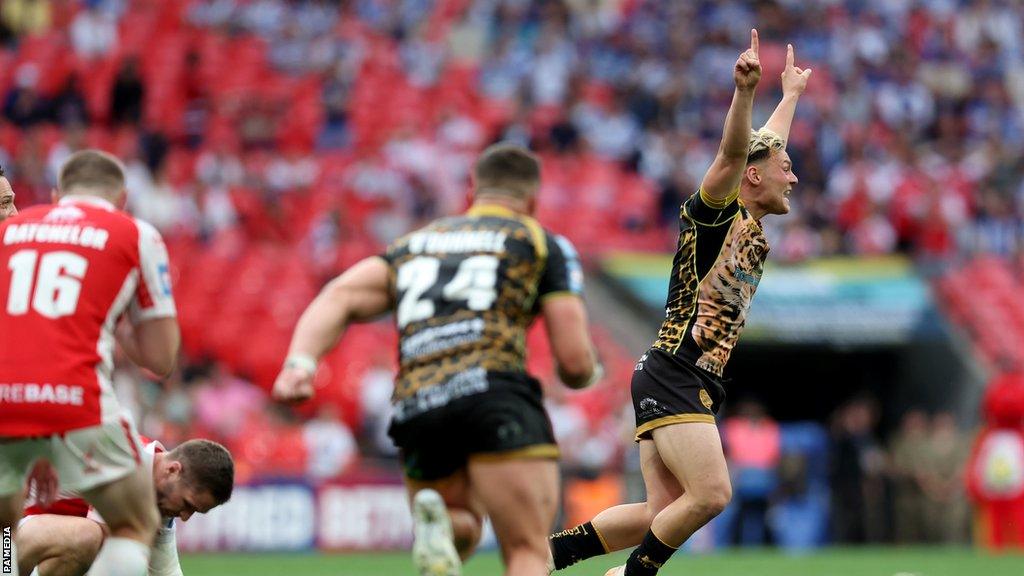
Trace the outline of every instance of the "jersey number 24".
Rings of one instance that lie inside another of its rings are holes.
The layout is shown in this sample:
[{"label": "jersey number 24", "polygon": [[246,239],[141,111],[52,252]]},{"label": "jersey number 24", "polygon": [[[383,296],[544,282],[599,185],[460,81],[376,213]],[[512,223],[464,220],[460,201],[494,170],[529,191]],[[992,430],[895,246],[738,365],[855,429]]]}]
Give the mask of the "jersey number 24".
[{"label": "jersey number 24", "polygon": [[[401,295],[396,312],[398,328],[403,328],[410,323],[423,320],[433,315],[436,309],[435,300],[426,295],[438,283],[442,262],[436,257],[421,256],[402,264],[397,271],[396,286]],[[497,297],[496,287],[497,279],[498,258],[493,255],[479,255],[469,257],[461,261],[453,277],[442,287],[441,296],[446,301],[466,301],[466,305],[470,310],[481,311],[489,309]]]}]

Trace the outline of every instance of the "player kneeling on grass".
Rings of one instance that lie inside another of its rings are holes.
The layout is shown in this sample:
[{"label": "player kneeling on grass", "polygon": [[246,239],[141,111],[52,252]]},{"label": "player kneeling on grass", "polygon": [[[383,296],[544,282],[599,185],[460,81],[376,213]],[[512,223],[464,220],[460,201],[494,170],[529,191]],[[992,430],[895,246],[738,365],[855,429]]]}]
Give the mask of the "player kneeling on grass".
[{"label": "player kneeling on grass", "polygon": [[[186,521],[195,513],[205,513],[228,500],[232,492],[234,473],[232,457],[223,446],[208,440],[191,440],[167,452],[160,443],[143,438],[142,467],[154,487],[157,507],[162,519],[150,556],[148,576],[178,576],[182,575],[176,548],[174,518]],[[55,502],[45,507],[39,503],[39,494],[31,495],[16,536],[19,570],[22,575],[57,576],[75,576],[85,574],[90,567],[109,531],[102,517],[77,494],[62,491]]]}]

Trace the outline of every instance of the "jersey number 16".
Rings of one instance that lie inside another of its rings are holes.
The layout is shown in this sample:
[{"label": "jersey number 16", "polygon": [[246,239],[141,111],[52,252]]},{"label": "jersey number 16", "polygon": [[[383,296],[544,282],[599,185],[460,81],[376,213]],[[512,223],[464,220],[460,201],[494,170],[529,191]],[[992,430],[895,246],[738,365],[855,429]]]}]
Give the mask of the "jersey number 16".
[{"label": "jersey number 16", "polygon": [[[10,287],[7,302],[7,313],[14,316],[27,314],[31,303],[31,308],[44,317],[54,319],[73,314],[77,308],[82,284],[89,262],[80,255],[65,251],[59,251],[44,253],[41,258],[37,250],[20,250],[9,258],[8,267],[11,272]],[[33,277],[35,280],[33,291]]]}]

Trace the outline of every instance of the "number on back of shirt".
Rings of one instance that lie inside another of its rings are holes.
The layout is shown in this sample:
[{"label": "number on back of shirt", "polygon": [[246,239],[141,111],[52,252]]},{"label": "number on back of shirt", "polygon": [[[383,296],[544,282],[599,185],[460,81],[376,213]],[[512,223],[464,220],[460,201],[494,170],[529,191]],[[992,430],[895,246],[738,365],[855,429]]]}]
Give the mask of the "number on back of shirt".
[{"label": "number on back of shirt", "polygon": [[58,251],[45,253],[40,256],[37,250],[26,249],[13,253],[8,262],[8,268],[11,272],[10,287],[7,302],[7,313],[13,316],[26,314],[30,308],[45,317],[54,319],[73,314],[77,308],[84,276],[88,266],[88,261],[80,255],[66,251]]},{"label": "number on back of shirt", "polygon": [[[402,293],[396,312],[398,327],[402,328],[410,323],[423,320],[433,315],[436,309],[435,301],[426,295],[437,285],[441,269],[441,261],[435,257],[422,256],[406,262],[398,269],[396,283],[397,290]],[[464,301],[470,310],[481,311],[490,309],[497,297],[496,285],[497,279],[498,258],[493,255],[477,255],[462,260],[453,277],[441,288],[441,297],[447,301]]]}]

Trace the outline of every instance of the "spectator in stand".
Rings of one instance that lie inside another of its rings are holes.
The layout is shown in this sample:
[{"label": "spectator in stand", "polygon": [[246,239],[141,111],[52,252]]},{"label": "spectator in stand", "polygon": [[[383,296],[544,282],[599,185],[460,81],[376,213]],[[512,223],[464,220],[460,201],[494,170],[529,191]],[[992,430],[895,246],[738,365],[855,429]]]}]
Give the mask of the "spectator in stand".
[{"label": "spectator in stand", "polygon": [[351,431],[340,418],[336,407],[329,403],[324,403],[318,409],[315,417],[303,425],[303,436],[308,456],[307,465],[307,476],[315,481],[323,481],[337,477],[354,462],[357,456],[357,447]]},{"label": "spectator in stand", "polygon": [[[198,423],[207,430],[214,431],[219,438],[233,439],[238,437],[246,425],[251,414],[264,411],[267,404],[266,395],[257,390],[252,384],[232,375],[223,364],[215,363],[207,377],[196,380],[192,386],[194,399],[193,404]],[[232,408],[225,411],[226,405]]]},{"label": "spectator in stand", "polygon": [[59,92],[53,97],[51,106],[53,118],[62,128],[86,126],[89,122],[90,118],[88,110],[88,106],[81,88],[77,73],[71,73],[65,80]]},{"label": "spectator in stand", "polygon": [[85,125],[78,124],[65,127],[62,140],[53,145],[49,151],[47,162],[47,178],[50,185],[55,187],[57,185],[59,172],[65,161],[74,153],[87,148]]},{"label": "spectator in stand", "polygon": [[206,80],[202,75],[200,54],[194,49],[190,49],[185,56],[185,69],[182,75],[182,95],[184,99],[184,110],[182,118],[184,143],[187,147],[194,150],[199,147],[205,139],[210,111],[210,103],[209,90],[206,85]]},{"label": "spectator in stand", "polygon": [[85,2],[74,19],[69,30],[72,46],[76,54],[88,60],[100,58],[110,53],[118,39],[117,24],[114,14],[103,10],[93,2]]},{"label": "spectator in stand", "polygon": [[4,117],[19,128],[26,129],[46,121],[50,115],[50,110],[48,102],[39,92],[37,87],[40,73],[38,66],[33,63],[23,63],[15,70],[15,84],[7,94],[4,100],[3,111]]},{"label": "spectator in stand", "polygon": [[14,37],[42,34],[49,30],[52,19],[52,13],[51,0],[5,0],[0,7],[0,24]]},{"label": "spectator in stand", "polygon": [[109,114],[111,122],[116,125],[138,125],[142,117],[146,89],[143,80],[139,75],[138,66],[139,62],[137,56],[129,56],[122,63],[115,78],[111,92]]},{"label": "spectator in stand", "polygon": [[207,186],[220,186],[231,188],[241,184],[244,176],[244,170],[240,159],[232,144],[224,140],[219,140],[203,150],[197,158],[195,170],[195,178]]},{"label": "spectator in stand", "polygon": [[235,14],[237,6],[236,0],[199,0],[190,6],[187,14],[187,18],[190,23],[200,27],[219,28],[228,25]]}]

